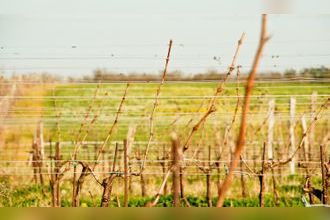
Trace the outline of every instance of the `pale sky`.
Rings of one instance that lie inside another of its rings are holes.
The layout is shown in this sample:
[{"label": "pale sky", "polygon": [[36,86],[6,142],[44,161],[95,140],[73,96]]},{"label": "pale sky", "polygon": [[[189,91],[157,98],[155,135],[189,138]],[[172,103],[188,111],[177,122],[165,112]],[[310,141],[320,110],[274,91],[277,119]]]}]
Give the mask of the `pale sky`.
[{"label": "pale sky", "polygon": [[[62,75],[79,76],[90,73],[98,67],[125,73],[132,72],[157,72],[162,69],[169,39],[173,39],[174,45],[169,69],[193,73],[203,72],[212,69],[220,71],[226,70],[234,53],[236,43],[242,32],[246,32],[246,40],[242,48],[238,61],[245,71],[249,70],[258,41],[260,25],[260,13],[267,11],[265,4],[260,4],[261,0],[251,1],[242,0],[232,1],[210,0],[197,1],[189,0],[172,0],[162,1],[156,0],[122,1],[101,0],[97,1],[33,0],[13,0],[9,1],[0,0],[0,70],[6,74],[45,71]],[[266,71],[280,71],[291,68],[300,69],[306,67],[318,67],[322,65],[330,67],[330,0],[300,0],[299,6],[294,0],[286,9],[281,9],[275,12],[292,12],[296,14],[274,14],[269,16],[268,32],[272,37],[265,50],[260,69]],[[220,61],[214,61],[213,56],[220,57]]]}]

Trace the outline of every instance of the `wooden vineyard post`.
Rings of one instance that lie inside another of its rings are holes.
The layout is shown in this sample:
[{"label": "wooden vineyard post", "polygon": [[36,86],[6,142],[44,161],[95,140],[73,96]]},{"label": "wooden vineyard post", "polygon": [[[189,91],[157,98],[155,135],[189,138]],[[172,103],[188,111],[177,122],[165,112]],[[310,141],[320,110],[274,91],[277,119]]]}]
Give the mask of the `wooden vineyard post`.
[{"label": "wooden vineyard post", "polygon": [[54,167],[51,172],[51,186],[52,192],[53,206],[55,207],[59,207],[61,206],[60,187],[60,181],[63,176],[64,175],[60,173],[61,171],[62,164],[61,160],[62,160],[60,153],[60,143],[58,142],[56,142],[55,147],[55,156],[51,158],[53,158],[55,162],[54,163]]},{"label": "wooden vineyard post", "polygon": [[212,201],[211,184],[211,145],[209,145],[208,150],[208,169],[206,175],[206,184],[207,188],[206,193],[206,197],[208,204],[209,207],[212,207]]},{"label": "wooden vineyard post", "polygon": [[274,133],[275,115],[274,116],[275,108],[275,100],[273,99],[272,98],[269,102],[269,110],[268,127],[267,145],[268,158],[269,160],[273,160],[273,141]]},{"label": "wooden vineyard post", "polygon": [[32,158],[32,162],[33,174],[34,183],[37,184],[38,182],[38,176],[37,161],[37,145],[34,140],[32,143],[32,152],[31,150]]},{"label": "wooden vineyard post", "polygon": [[[303,147],[302,150],[303,148],[302,154],[303,152],[303,157],[304,163],[302,163],[304,168],[306,172],[306,177],[309,177],[308,161],[310,161],[310,154],[311,150],[309,146],[310,146],[308,137],[304,139]],[[304,114],[301,119],[302,130],[303,134],[307,134],[307,125]],[[310,201],[312,201],[312,196],[310,192],[309,195]],[[312,126],[313,122],[311,125]]]},{"label": "wooden vineyard post", "polygon": [[[295,150],[295,115],[296,99],[294,98],[290,98],[290,126],[289,130],[290,136],[290,146],[289,155],[293,155],[293,154]],[[291,174],[295,174],[295,159],[294,156],[290,162],[290,172]]]},{"label": "wooden vineyard post", "polygon": [[174,207],[180,207],[180,173],[181,161],[182,150],[180,147],[178,139],[176,134],[174,132],[171,136],[172,142],[172,167],[173,165],[172,171],[173,181],[172,185],[173,195],[173,201]]},{"label": "wooden vineyard post", "polygon": [[322,145],[320,145],[320,156],[321,164],[322,182],[322,201],[325,206],[328,202],[328,194],[327,177],[326,164],[325,160],[326,154],[325,147],[322,143]]},{"label": "wooden vineyard post", "polygon": [[261,170],[259,174],[260,189],[259,196],[259,203],[260,207],[264,207],[265,204],[264,203],[265,184],[265,178],[264,178],[266,167],[265,168],[266,152],[266,145],[264,142],[262,157],[262,165]]},{"label": "wooden vineyard post", "polygon": [[130,176],[129,165],[129,155],[134,141],[134,137],[136,130],[136,128],[134,127],[129,127],[127,135],[127,138],[123,141],[124,153],[124,207],[128,207],[128,203],[129,185]]},{"label": "wooden vineyard post", "polygon": [[[309,143],[309,139],[307,138],[305,138],[303,142],[304,142],[303,145],[303,151],[304,155],[303,156],[306,163],[308,159],[309,161],[308,153],[309,153],[308,149]],[[304,114],[301,118],[301,120],[302,130],[303,134],[307,134],[307,125],[306,120]]]},{"label": "wooden vineyard post", "polygon": [[220,163],[222,156],[222,148],[221,135],[221,131],[220,127],[217,129],[216,130],[217,126],[215,125],[213,126],[215,126],[214,131],[215,129],[216,139],[215,145],[216,149],[215,151],[216,157],[216,159],[214,163],[215,168],[217,173],[216,177],[217,179],[216,183],[217,187],[217,190],[219,190],[221,181],[221,167]]},{"label": "wooden vineyard post", "polygon": [[144,197],[147,195],[146,182],[145,176],[142,172],[140,175],[141,194],[141,196]]},{"label": "wooden vineyard post", "polygon": [[42,172],[44,155],[44,147],[43,130],[43,123],[40,121],[38,124],[37,134],[37,138],[38,154],[38,163],[39,169],[40,181],[41,185],[44,185],[44,181]]},{"label": "wooden vineyard post", "polygon": [[124,207],[128,207],[128,200],[129,182],[128,163],[128,142],[126,138],[123,143],[124,149]]},{"label": "wooden vineyard post", "polygon": [[[50,176],[50,185],[52,193],[52,206],[55,207],[56,207],[57,202],[56,200],[57,198],[55,189],[54,185],[55,181],[55,167],[54,169],[55,164],[54,163],[56,162],[55,160],[55,156],[53,156],[52,143],[51,138],[49,141],[49,172],[48,172]],[[53,167],[53,163],[54,165]]]},{"label": "wooden vineyard post", "polygon": [[[163,181],[165,180],[166,176],[166,171],[167,173],[166,168],[167,163],[166,161],[168,158],[166,150],[166,146],[164,143],[163,148],[163,155],[161,159],[162,160],[161,163],[163,174]],[[167,183],[166,181],[164,187],[163,191],[163,195],[167,195]]]},{"label": "wooden vineyard post", "polygon": [[56,204],[55,202],[56,207],[60,207],[61,205],[60,188],[60,182],[61,174],[60,176],[61,160],[62,160],[60,148],[60,142],[56,142],[55,149],[55,178],[56,176],[55,181],[56,181],[54,185],[55,186],[54,189],[56,193],[55,192],[56,198]]},{"label": "wooden vineyard post", "polygon": [[45,156],[44,143],[43,127],[43,123],[41,120],[39,123],[39,135],[38,133],[39,139],[40,150],[41,162],[41,166],[42,168],[42,163]]},{"label": "wooden vineyard post", "polygon": [[44,152],[43,133],[43,125],[41,121],[40,121],[37,126],[32,147],[33,150],[32,163],[34,171],[34,179],[36,184],[38,181],[38,177],[39,175],[40,184],[43,185],[44,183],[42,172],[43,162]]},{"label": "wooden vineyard post", "polygon": [[[274,160],[274,150],[273,145],[274,139],[274,135],[275,115],[275,99],[271,99],[269,102],[269,113],[268,124],[267,143],[267,147],[268,161],[271,162]],[[277,186],[276,179],[274,175],[275,173],[273,168],[271,168],[272,176],[273,190],[274,198],[276,206],[280,205],[279,204],[279,198],[278,193],[276,188]],[[261,169],[266,169],[264,168],[263,168]]]},{"label": "wooden vineyard post", "polygon": [[[315,124],[313,123],[312,122],[310,126],[309,137],[308,155],[308,160],[311,161],[312,161],[312,151],[314,146],[315,136]],[[317,93],[318,92],[314,91],[311,96],[311,116],[311,121],[313,120],[316,115],[316,107],[317,97]]]},{"label": "wooden vineyard post", "polygon": [[[284,139],[283,131],[282,127],[284,127],[283,122],[281,121],[277,122],[279,123],[277,127],[278,135],[278,141],[279,141],[278,145],[278,149],[277,153],[279,161],[280,160],[284,160],[284,156],[286,156],[284,152],[286,147]],[[281,165],[278,169],[278,178],[277,178],[279,182],[282,182],[282,177],[283,177],[282,173],[283,173],[282,167]]]}]

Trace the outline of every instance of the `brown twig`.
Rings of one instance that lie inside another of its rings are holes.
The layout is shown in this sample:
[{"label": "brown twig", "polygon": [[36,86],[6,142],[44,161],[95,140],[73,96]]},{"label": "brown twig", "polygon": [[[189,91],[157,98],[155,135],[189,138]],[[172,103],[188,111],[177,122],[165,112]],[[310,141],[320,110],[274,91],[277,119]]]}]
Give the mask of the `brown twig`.
[{"label": "brown twig", "polygon": [[[163,176],[163,180],[165,179],[167,166],[167,161],[165,160],[169,159],[169,157],[166,151],[166,146],[164,143],[163,147],[162,156],[158,156],[158,158],[157,159],[161,162],[159,162],[162,168]],[[166,195],[167,193],[167,184],[165,184],[163,194]]]},{"label": "brown twig", "polygon": [[95,199],[94,196],[90,190],[88,191],[90,196],[93,203],[93,206],[96,207]]},{"label": "brown twig", "polygon": [[173,187],[172,185],[173,193],[174,206],[179,208],[180,204],[180,197],[179,193],[180,189],[180,183],[179,176],[181,164],[182,155],[182,151],[179,144],[177,135],[173,132],[171,135],[172,146],[172,150],[171,154],[172,158],[172,163],[165,176],[157,194],[155,195],[155,199],[151,202],[146,203],[145,207],[152,207],[156,206],[159,200],[160,196],[164,190],[164,188],[169,177],[172,171],[173,175]]},{"label": "brown twig", "polygon": [[[97,165],[101,155],[113,132],[118,122],[119,116],[121,112],[122,114],[122,109],[124,102],[126,98],[127,92],[130,84],[128,83],[127,83],[123,96],[119,105],[118,110],[116,113],[115,119],[113,123],[108,132],[108,134],[106,138],[102,144],[95,159],[93,166],[91,167],[86,163],[79,162],[79,164],[81,164],[83,168],[81,173],[76,183],[75,179],[74,181],[76,185],[74,188],[73,201],[73,206],[79,206],[79,194],[81,189],[84,182],[85,177],[90,174],[94,174],[95,173],[93,173]],[[96,177],[95,174],[94,178],[99,182]],[[108,187],[113,187],[111,186],[110,186]]]},{"label": "brown twig", "polygon": [[230,166],[228,175],[226,177],[222,185],[218,196],[217,207],[222,207],[224,202],[225,196],[231,184],[233,177],[234,172],[238,164],[240,155],[244,148],[246,135],[247,121],[247,117],[249,110],[251,95],[253,89],[255,76],[257,71],[258,66],[261,58],[263,49],[266,43],[270,39],[267,35],[266,29],[267,21],[267,15],[263,14],[262,19],[261,32],[259,44],[255,57],[250,74],[249,75],[247,83],[245,90],[245,94],[242,112],[242,116],[240,130],[236,147],[234,154],[233,160]]},{"label": "brown twig", "polygon": [[98,84],[96,89],[95,90],[92,100],[87,109],[82,123],[81,124],[79,129],[76,135],[75,140],[75,145],[72,158],[74,160],[76,160],[77,154],[78,149],[80,145],[78,143],[80,139],[80,137],[82,133],[84,128],[88,122],[89,117],[91,114],[92,110],[94,106],[94,104],[97,98],[100,87],[100,84]]},{"label": "brown twig", "polygon": [[[78,152],[78,149],[80,145],[79,142],[80,137],[91,113],[94,106],[95,101],[98,94],[99,88],[100,88],[100,84],[98,84],[91,102],[85,114],[84,118],[76,135],[75,140],[75,145],[71,159],[73,160],[71,161],[76,161]],[[73,186],[72,201],[72,206],[76,206],[77,204],[77,203],[73,201],[76,201],[77,195],[76,196],[77,188],[77,164],[78,163],[74,162],[73,174],[73,178],[72,182]]]},{"label": "brown twig", "polygon": [[106,145],[110,139],[115,128],[118,123],[118,118],[119,120],[120,113],[122,113],[122,109],[125,101],[126,99],[128,89],[130,85],[130,83],[127,83],[126,86],[125,90],[120,103],[118,109],[116,113],[115,120],[114,119],[113,123],[108,132],[108,134],[104,141],[103,142],[99,150],[96,158],[96,162],[95,162],[93,167],[92,170],[94,170],[97,164],[98,159],[99,161],[100,156],[104,150],[104,149]]},{"label": "brown twig", "polygon": [[169,177],[172,171],[172,167],[174,166],[171,166],[168,170],[163,179],[163,181],[160,187],[158,192],[155,196],[155,199],[151,202],[149,202],[144,206],[148,207],[152,207],[156,206],[159,200],[160,196],[164,190],[164,188]]},{"label": "brown twig", "polygon": [[[195,113],[199,113],[203,107],[207,99],[206,98],[201,101],[203,102],[201,102],[199,107],[197,108]],[[195,117],[191,117],[191,118],[185,126],[186,127],[188,128],[191,123],[193,122],[194,118]]]},{"label": "brown twig", "polygon": [[[98,109],[99,109],[97,113],[95,113],[92,119],[91,119],[87,128],[85,131],[85,133],[81,138],[80,140],[76,142],[73,156],[74,160],[77,160],[77,155],[80,149],[80,148],[83,144],[90,132],[93,128],[97,121],[103,109],[106,98],[103,98],[100,104]],[[104,95],[105,97],[109,95],[108,94],[107,91]],[[79,135],[82,135],[82,131],[81,134]]]},{"label": "brown twig", "polygon": [[55,161],[53,170],[51,174],[50,184],[52,192],[52,202],[54,207],[60,207],[61,203],[60,188],[60,182],[63,177],[64,177],[64,173],[68,171],[70,168],[68,167],[61,172],[62,167],[67,163],[61,162],[62,158],[60,150],[60,142],[56,142],[55,147],[55,157],[53,157]]},{"label": "brown twig", "polygon": [[102,183],[103,191],[101,203],[101,207],[108,207],[109,205],[112,188],[113,180],[114,180],[116,176],[115,172],[116,168],[117,157],[119,148],[119,146],[117,142],[115,146],[115,151],[113,160],[112,169],[111,168],[112,173],[109,177],[105,178]]},{"label": "brown twig", "polygon": [[[237,80],[236,91],[237,101],[235,107],[234,113],[232,118],[231,123],[229,127],[227,132],[230,133],[236,121],[238,111],[240,103],[239,88],[239,82],[240,70],[240,66],[237,66],[237,72],[236,76],[237,76],[236,82]],[[225,142],[228,140],[224,141]]]},{"label": "brown twig", "polygon": [[245,39],[245,34],[244,32],[241,36],[240,40],[238,42],[236,50],[231,64],[227,73],[222,81],[217,86],[214,94],[210,102],[208,109],[205,113],[193,127],[188,136],[183,148],[183,152],[184,152],[188,149],[190,144],[192,140],[193,135],[198,131],[201,126],[205,122],[209,115],[216,111],[216,107],[215,104],[218,96],[224,91],[224,87],[227,80],[230,75],[235,68],[237,58],[243,41],[244,37]]},{"label": "brown twig", "polygon": [[[219,160],[224,151],[227,149],[228,144],[228,140],[230,136],[232,130],[234,126],[236,120],[239,107],[240,103],[239,88],[239,80],[240,70],[240,66],[237,66],[236,82],[236,93],[237,99],[235,108],[234,112],[230,125],[225,128],[226,129],[224,135],[223,146],[222,150],[219,154]],[[232,154],[231,149],[228,150],[230,157]],[[217,186],[219,187],[220,185],[220,181],[219,179]],[[218,190],[220,190],[219,188]]]},{"label": "brown twig", "polygon": [[154,114],[159,103],[159,97],[161,90],[162,87],[166,79],[167,71],[170,58],[171,51],[172,47],[172,40],[169,41],[169,42],[167,55],[163,72],[161,81],[158,86],[155,97],[154,103],[149,119],[149,136],[145,151],[141,165],[141,174],[144,170],[145,162],[147,158],[151,142],[153,138],[154,134],[154,124],[153,120],[154,118]]}]

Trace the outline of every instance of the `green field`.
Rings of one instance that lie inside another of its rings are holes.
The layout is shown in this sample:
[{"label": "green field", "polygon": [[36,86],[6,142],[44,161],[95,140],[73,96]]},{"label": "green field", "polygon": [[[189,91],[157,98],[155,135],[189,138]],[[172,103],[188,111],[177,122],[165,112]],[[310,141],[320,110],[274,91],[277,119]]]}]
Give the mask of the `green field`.
[{"label": "green field", "polygon": [[[54,154],[54,142],[62,142],[61,152],[63,161],[71,158],[75,144],[80,141],[85,141],[78,154],[78,160],[93,161],[98,150],[105,139],[114,120],[126,86],[126,83],[109,83],[97,84],[78,84],[49,84],[22,88],[21,93],[11,108],[9,116],[4,121],[5,131],[2,135],[3,147],[1,158],[1,168],[6,174],[1,177],[0,206],[51,206],[50,187],[46,183],[44,187],[32,184],[33,174],[32,168],[24,162],[28,160],[31,145],[38,121],[43,121],[44,132],[45,154],[48,158]],[[305,116],[308,126],[311,121],[313,110],[317,112],[329,97],[330,89],[329,83],[311,82],[270,82],[264,83],[260,82],[255,84],[248,121],[247,143],[243,155],[248,165],[256,172],[260,172],[263,141],[267,141],[267,130],[268,104],[271,99],[275,99],[274,154],[276,161],[287,158],[289,150],[290,98],[296,98],[295,123],[294,131],[297,145],[302,137],[301,116]],[[129,206],[142,206],[155,195],[161,183],[163,173],[159,158],[171,152],[170,133],[176,132],[182,145],[192,128],[207,110],[209,101],[216,87],[216,82],[168,82],[162,87],[154,118],[154,136],[146,165],[146,175],[147,195],[141,198],[140,177],[132,177]],[[207,121],[194,136],[189,149],[185,154],[185,191],[187,199],[192,206],[208,206],[205,197],[205,175],[196,165],[195,159],[203,167],[209,167],[208,153],[209,148],[212,161],[220,161],[220,170],[215,169],[212,162],[211,181],[212,196],[215,204],[217,192],[217,179],[221,180],[227,175],[224,166],[230,163],[230,153],[234,148],[239,125],[241,112],[239,108],[233,128],[229,135],[228,144],[224,145],[225,133],[233,118],[238,97],[242,103],[244,91],[243,83],[239,84],[237,98],[236,93],[237,86],[235,82],[226,83],[224,93],[218,97],[216,106],[217,111],[208,117]],[[137,159],[137,155],[143,153],[149,136],[149,118],[152,110],[158,83],[131,83],[114,131],[102,155],[102,161],[96,171],[97,178],[102,179],[106,177],[113,158],[115,143],[119,143],[120,149],[130,127],[136,127],[135,140],[130,153],[131,171],[138,171],[140,163]],[[306,170],[299,165],[299,161],[304,161],[303,156],[300,152],[296,158],[296,175],[290,175],[288,166],[275,170],[280,206],[303,206],[301,199]],[[313,130],[313,139],[310,143],[311,157],[307,166],[313,174],[312,179],[313,186],[320,189],[319,146],[329,132],[329,109],[325,109]],[[259,188],[257,176],[244,175],[247,195],[242,196],[241,175],[237,174],[225,204],[227,206],[258,206],[258,192]],[[92,206],[99,205],[103,188],[96,184],[92,177],[88,177],[83,188],[81,199],[81,206]],[[64,177],[61,190],[63,206],[70,206],[72,169]],[[275,206],[272,193],[272,173],[267,176],[266,199],[266,206]],[[113,195],[118,195],[119,199],[123,199],[123,180],[119,178],[114,184]],[[169,195],[161,198],[158,206],[170,206],[173,198]],[[48,179],[47,170],[53,163],[47,158],[43,168],[45,179]],[[311,100],[314,92],[318,93],[314,105]],[[115,197],[110,206],[116,206]],[[122,169],[120,160],[117,169]],[[243,166],[243,172],[248,172],[247,168]],[[11,161],[24,161],[19,164]],[[84,128],[79,132],[82,123]],[[86,112],[90,114],[86,120]],[[169,160],[165,167],[169,168]],[[97,96],[93,97],[97,89]],[[170,192],[170,178],[168,188]]]},{"label": "green field", "polygon": [[[181,131],[192,117],[196,122],[207,109],[209,99],[214,93],[216,83],[170,83],[164,85],[161,91],[160,101],[155,114],[155,126],[161,137],[164,137],[163,133],[172,130]],[[318,97],[316,107],[317,108],[326,100],[327,96],[330,92],[330,87],[325,83],[261,83],[256,85],[251,106],[251,121],[255,122],[262,121],[267,115],[268,107],[268,103],[271,98],[275,98],[276,102],[276,112],[279,116],[280,120],[283,120],[282,116],[288,116],[290,97],[296,98],[297,105],[296,108],[297,116],[310,111],[308,107],[311,101],[310,95],[316,90]],[[119,120],[117,136],[113,136],[115,140],[121,140],[126,135],[127,127],[134,124],[138,126],[137,140],[146,140],[147,136],[145,134],[148,129],[149,117],[153,105],[157,84],[133,83],[128,90],[127,98],[124,104],[124,108]],[[83,119],[89,105],[93,102],[93,98],[97,85],[83,85],[56,86],[54,90],[58,112],[61,114],[60,123],[64,129],[63,138],[72,142],[71,135],[67,139],[66,135],[75,131]],[[100,97],[95,100],[93,106],[93,114],[99,114],[99,118],[94,129],[95,132],[89,137],[92,141],[96,134],[101,140],[112,123],[125,89],[126,84],[106,84],[101,86],[99,93]],[[237,100],[236,96],[236,83],[231,83],[226,85],[223,95],[218,98],[217,110],[206,123],[224,127],[224,123],[229,123],[233,114]],[[56,114],[52,108],[54,105],[54,99],[48,98],[44,100],[44,106],[48,110],[43,112],[43,117],[47,119],[55,119]],[[243,95],[245,89],[240,85],[238,94]],[[170,126],[173,121],[179,118],[174,127]],[[53,91],[49,91],[48,96],[52,96]],[[109,96],[103,96],[107,92]]]}]

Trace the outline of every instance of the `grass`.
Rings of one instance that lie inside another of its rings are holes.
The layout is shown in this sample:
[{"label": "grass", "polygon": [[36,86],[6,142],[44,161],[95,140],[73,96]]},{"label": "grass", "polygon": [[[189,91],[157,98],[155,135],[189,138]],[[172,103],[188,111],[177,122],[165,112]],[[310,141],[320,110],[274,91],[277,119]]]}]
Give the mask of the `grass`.
[{"label": "grass", "polygon": [[[39,185],[29,185],[16,188],[10,187],[6,181],[2,179],[0,182],[0,189],[2,190],[0,196],[0,207],[47,207],[51,206],[50,187],[42,187]],[[252,197],[244,198],[229,198],[225,200],[224,207],[258,207],[260,203],[256,195]],[[304,207],[299,193],[294,196],[284,196],[280,197],[280,207]],[[206,200],[204,197],[193,195],[188,195],[187,199],[190,205],[194,207],[207,207],[208,205]],[[143,207],[147,202],[151,201],[154,197],[145,197],[135,196],[129,199],[129,207]],[[100,205],[100,196],[92,198],[85,195],[81,199],[81,207],[94,207]],[[157,207],[173,207],[173,199],[171,195],[161,196]],[[274,207],[273,195],[269,192],[265,197],[265,207]],[[61,203],[61,207],[71,207],[71,199],[64,197]],[[117,201],[113,196],[109,207],[117,207]],[[213,206],[215,206],[217,198],[215,196],[212,200]],[[123,196],[119,196],[120,203],[123,204]],[[285,193],[286,189],[284,191],[281,187],[280,193]],[[3,189],[7,190],[5,197],[3,193]],[[186,205],[183,201],[182,206]],[[2,185],[7,184],[7,186]]]}]

